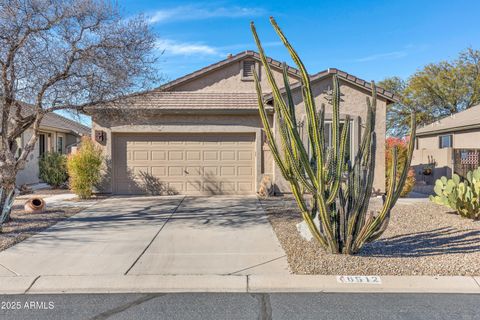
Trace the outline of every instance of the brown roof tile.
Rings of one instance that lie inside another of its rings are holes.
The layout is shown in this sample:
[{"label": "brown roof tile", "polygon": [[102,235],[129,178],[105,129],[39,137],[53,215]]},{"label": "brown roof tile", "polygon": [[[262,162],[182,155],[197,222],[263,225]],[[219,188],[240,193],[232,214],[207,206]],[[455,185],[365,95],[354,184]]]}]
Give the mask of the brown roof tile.
[{"label": "brown roof tile", "polygon": [[86,108],[86,111],[93,110],[100,110],[103,108],[123,108],[170,110],[256,110],[258,107],[256,94],[252,93],[232,93],[210,92],[174,91],[163,91],[157,90],[151,92],[125,98],[117,102],[113,102],[96,107],[94,106]]},{"label": "brown roof tile", "polygon": [[464,130],[476,128],[480,128],[480,104],[470,108],[452,115],[448,116],[437,121],[433,123],[429,124],[417,129],[417,133],[419,136],[432,134],[446,132],[451,132]]}]

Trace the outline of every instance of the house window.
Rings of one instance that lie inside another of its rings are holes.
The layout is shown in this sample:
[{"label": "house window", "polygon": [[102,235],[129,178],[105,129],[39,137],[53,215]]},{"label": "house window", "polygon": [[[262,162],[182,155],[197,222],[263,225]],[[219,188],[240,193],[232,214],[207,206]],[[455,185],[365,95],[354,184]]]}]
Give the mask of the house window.
[{"label": "house window", "polygon": [[[347,149],[346,160],[352,159],[351,158],[351,156],[354,152],[353,146],[352,142],[354,137],[354,123],[352,119],[350,122],[350,126],[349,135],[347,138],[347,142],[346,151]],[[332,122],[330,121],[325,121],[324,130],[325,143],[328,149],[332,148],[332,136],[333,132],[332,127]],[[341,121],[340,124],[340,128],[339,133],[341,137],[341,135],[345,121]]]},{"label": "house window", "polygon": [[255,65],[255,61],[251,60],[245,60],[244,62],[243,60],[242,73],[242,79],[246,80],[250,80],[254,79]]},{"label": "house window", "polygon": [[450,148],[453,146],[452,141],[452,135],[444,135],[439,137],[439,147],[440,149],[445,148]]},{"label": "house window", "polygon": [[62,136],[58,136],[60,137],[57,137],[57,152],[59,153],[63,153],[64,145],[64,141]]},{"label": "house window", "polygon": [[46,150],[46,138],[45,134],[40,134],[39,137],[39,156],[43,156],[45,154]]}]

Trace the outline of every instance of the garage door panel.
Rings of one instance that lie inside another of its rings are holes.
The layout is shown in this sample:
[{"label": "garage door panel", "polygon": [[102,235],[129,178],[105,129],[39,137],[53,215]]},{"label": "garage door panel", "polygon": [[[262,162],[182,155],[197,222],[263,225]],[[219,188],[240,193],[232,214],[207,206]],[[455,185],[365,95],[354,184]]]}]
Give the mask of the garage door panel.
[{"label": "garage door panel", "polygon": [[118,134],[114,136],[114,191],[118,193],[143,193],[153,186],[159,185],[166,186],[169,193],[192,194],[223,194],[254,193],[255,170],[254,159],[255,135],[234,133],[230,134],[157,134]]}]

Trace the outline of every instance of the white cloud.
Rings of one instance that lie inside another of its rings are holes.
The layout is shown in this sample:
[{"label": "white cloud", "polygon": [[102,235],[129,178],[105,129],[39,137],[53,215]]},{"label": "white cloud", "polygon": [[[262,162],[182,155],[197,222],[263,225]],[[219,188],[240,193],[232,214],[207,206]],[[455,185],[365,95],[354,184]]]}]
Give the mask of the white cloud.
[{"label": "white cloud", "polygon": [[199,54],[202,55],[216,55],[220,57],[221,53],[218,48],[214,47],[204,44],[200,43],[196,43],[180,42],[175,40],[167,39],[159,39],[156,45],[159,50],[165,51],[165,54],[170,55],[182,55],[186,56]]},{"label": "white cloud", "polygon": [[231,18],[252,17],[265,14],[264,10],[260,8],[235,6],[231,7],[202,7],[191,5],[186,6],[180,6],[167,9],[158,10],[150,14],[149,22],[153,24],[158,23],[165,23],[177,21],[196,20],[202,20],[214,18]]},{"label": "white cloud", "polygon": [[398,59],[407,56],[408,52],[404,50],[402,51],[395,51],[386,53],[382,53],[370,55],[362,58],[355,59],[356,62],[366,62],[380,60],[385,60]]}]

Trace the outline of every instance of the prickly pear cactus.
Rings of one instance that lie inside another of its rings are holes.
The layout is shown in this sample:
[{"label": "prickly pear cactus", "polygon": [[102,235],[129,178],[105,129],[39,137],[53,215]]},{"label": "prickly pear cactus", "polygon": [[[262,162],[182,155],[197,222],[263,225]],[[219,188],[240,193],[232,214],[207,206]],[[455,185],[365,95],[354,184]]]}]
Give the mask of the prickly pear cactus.
[{"label": "prickly pear cactus", "polygon": [[462,181],[458,175],[454,174],[451,180],[444,177],[442,177],[436,181],[434,189],[435,195],[430,196],[431,201],[438,204],[447,206],[453,209],[460,215],[467,218],[476,219],[480,219],[480,167],[475,170],[467,173],[466,180]]}]

